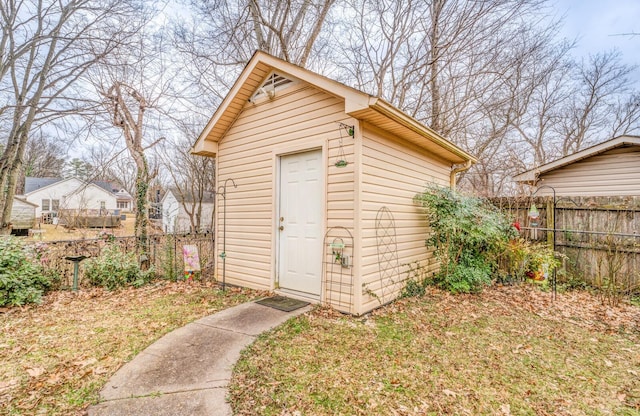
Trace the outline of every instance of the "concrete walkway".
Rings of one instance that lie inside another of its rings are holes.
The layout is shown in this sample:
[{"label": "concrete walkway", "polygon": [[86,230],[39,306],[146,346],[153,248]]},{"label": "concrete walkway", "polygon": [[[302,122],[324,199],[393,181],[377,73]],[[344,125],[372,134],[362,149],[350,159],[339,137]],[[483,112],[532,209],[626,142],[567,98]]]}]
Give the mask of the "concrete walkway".
[{"label": "concrete walkway", "polygon": [[116,416],[155,415],[159,416],[202,415],[232,415],[231,409],[226,399],[232,368],[240,356],[240,351],[255,340],[258,335],[283,323],[290,318],[310,310],[310,306],[291,312],[284,312],[251,302],[227,309],[189,324],[166,335],[150,346],[114,374],[100,393],[101,403],[88,409],[89,416],[111,415]]}]

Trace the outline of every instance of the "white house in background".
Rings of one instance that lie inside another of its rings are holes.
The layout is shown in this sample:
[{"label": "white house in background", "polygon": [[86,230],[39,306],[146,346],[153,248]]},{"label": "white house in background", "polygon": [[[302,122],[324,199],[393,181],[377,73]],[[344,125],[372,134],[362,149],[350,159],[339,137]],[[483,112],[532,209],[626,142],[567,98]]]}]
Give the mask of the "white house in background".
[{"label": "white house in background", "polygon": [[42,218],[43,214],[52,214],[62,210],[75,210],[92,211],[97,215],[110,213],[117,208],[117,199],[115,194],[93,183],[88,183],[76,178],[63,179],[51,178],[27,178],[25,185],[25,198],[28,202],[38,205],[35,212],[36,218]]},{"label": "white house in background", "polygon": [[214,203],[214,196],[213,192],[205,192],[201,198],[188,192],[181,192],[176,188],[170,188],[161,200],[162,214],[162,222],[163,230],[168,233],[192,231],[192,224],[189,213],[193,213],[194,219],[200,216],[200,231],[212,230]]}]

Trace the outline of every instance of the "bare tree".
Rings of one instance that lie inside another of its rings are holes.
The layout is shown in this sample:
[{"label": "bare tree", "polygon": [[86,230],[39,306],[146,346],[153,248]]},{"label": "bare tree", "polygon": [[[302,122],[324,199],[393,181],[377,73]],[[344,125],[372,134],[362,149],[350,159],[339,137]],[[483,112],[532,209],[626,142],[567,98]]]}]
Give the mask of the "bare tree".
[{"label": "bare tree", "polygon": [[629,75],[634,68],[621,63],[621,56],[617,51],[596,54],[581,62],[577,67],[573,84],[574,88],[570,101],[565,110],[565,117],[558,131],[562,138],[562,157],[580,150],[587,144],[594,144],[616,132],[627,133],[638,126],[628,122],[632,120],[637,120],[640,115],[640,106],[620,106],[619,101],[629,89],[630,84]]},{"label": "bare tree", "polygon": [[79,78],[94,64],[101,61],[116,46],[128,37],[128,29],[118,26],[119,18],[132,11],[127,1],[113,0],[102,1],[90,0],[24,0],[0,2],[0,16],[2,28],[0,39],[0,124],[6,133],[6,144],[0,157],[0,189],[2,193],[0,200],[0,234],[9,233],[9,221],[13,199],[24,160],[24,156],[29,138],[34,128],[64,115],[76,112],[78,104],[71,96],[71,91]]},{"label": "bare tree", "polygon": [[[321,34],[335,0],[243,0],[235,2],[223,1],[189,1],[194,16],[191,21],[174,22],[174,44],[179,53],[182,66],[180,76],[184,85],[189,86],[181,91],[185,99],[199,104],[191,111],[217,105],[231,87],[238,73],[256,50],[262,50],[303,67],[319,62],[319,45],[323,45]],[[202,118],[208,118],[211,114],[203,113]]]},{"label": "bare tree", "polygon": [[24,157],[24,161],[18,181],[15,193],[20,194],[24,192],[24,183],[25,177],[61,177],[66,157],[66,150],[55,140],[42,134],[35,135],[27,142]]},{"label": "bare tree", "polygon": [[136,167],[135,163],[127,152],[127,148],[122,148],[122,143],[112,143],[110,146],[103,142],[99,145],[95,145],[91,148],[91,152],[88,157],[89,162],[95,167],[95,180],[107,181],[118,185],[119,188],[125,190],[131,195],[135,195]]},{"label": "bare tree", "polygon": [[565,49],[556,54],[548,55],[537,61],[536,65],[542,69],[534,83],[525,83],[518,97],[527,97],[528,102],[513,115],[511,122],[513,129],[508,146],[513,157],[508,159],[514,168],[514,174],[580,150],[586,146],[624,134],[632,134],[640,128],[640,107],[638,103],[638,94],[630,90],[630,82],[627,76],[633,69],[620,63],[618,54],[606,53],[590,57],[588,61],[577,64]]},{"label": "bare tree", "polygon": [[148,250],[149,204],[149,188],[153,179],[157,174],[157,168],[151,167],[146,151],[163,139],[160,133],[160,127],[163,123],[162,104],[172,100],[169,86],[172,76],[165,64],[162,37],[154,34],[140,33],[126,49],[121,49],[112,55],[105,65],[94,68],[91,73],[91,81],[102,99],[100,104],[106,113],[101,121],[108,121],[119,133],[135,165],[135,185],[133,195],[136,209],[135,222],[135,234],[137,238],[137,249],[142,258]]},{"label": "bare tree", "polygon": [[544,18],[544,0],[517,1],[511,0],[495,0],[479,2],[459,0],[408,1],[400,3],[389,0],[353,0],[342,5],[345,15],[356,14],[355,24],[345,21],[342,30],[334,31],[345,52],[343,58],[336,58],[343,70],[343,80],[373,94],[384,98],[477,156],[480,163],[462,177],[479,193],[490,194],[503,185],[504,163],[499,162],[506,152],[514,121],[527,111],[532,102],[531,89],[548,69],[539,64],[538,60],[548,55],[552,50],[559,23]]},{"label": "bare tree", "polygon": [[423,1],[363,0],[319,1],[244,0],[240,2],[211,1],[191,3],[199,18],[193,22],[176,26],[175,40],[185,60],[195,102],[205,95],[212,98],[202,106],[207,112],[217,104],[235,80],[238,68],[247,61],[255,49],[261,49],[287,60],[327,73],[345,83],[385,99],[478,157],[479,163],[462,175],[462,186],[484,195],[508,192],[510,176],[532,165],[538,165],[614,134],[638,132],[638,94],[629,89],[628,75],[631,68],[622,66],[615,54],[603,54],[576,65],[570,55],[576,43],[560,39],[561,22],[552,16],[549,0],[437,0]]},{"label": "bare tree", "polygon": [[146,253],[149,220],[148,213],[148,186],[154,175],[150,170],[143,146],[145,114],[151,103],[139,92],[137,88],[122,81],[114,80],[112,84],[100,91],[104,98],[104,106],[112,117],[113,125],[121,131],[128,150],[135,163],[137,172],[136,176],[134,197],[136,209],[135,224],[135,232],[137,239],[137,247],[140,253]]},{"label": "bare tree", "polygon": [[333,59],[342,69],[341,80],[373,94],[384,98],[478,157],[479,163],[462,176],[464,186],[479,194],[490,195],[508,191],[510,176],[532,163],[538,165],[563,154],[580,149],[584,144],[609,138],[612,133],[629,133],[638,129],[637,94],[630,93],[627,76],[631,69],[620,64],[615,54],[601,54],[577,66],[569,56],[575,43],[559,39],[560,22],[545,14],[548,2],[544,0],[491,0],[487,1],[445,0],[395,2],[390,0],[350,0],[336,5],[341,14],[356,17],[339,21],[340,29],[333,31],[335,39],[343,48],[335,48]]}]

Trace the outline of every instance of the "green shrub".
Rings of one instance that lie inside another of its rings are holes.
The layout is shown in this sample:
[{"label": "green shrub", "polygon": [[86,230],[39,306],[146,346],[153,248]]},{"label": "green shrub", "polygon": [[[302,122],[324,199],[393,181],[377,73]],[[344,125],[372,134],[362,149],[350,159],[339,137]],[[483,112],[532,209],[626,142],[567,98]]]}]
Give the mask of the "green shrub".
[{"label": "green shrub", "polygon": [[86,277],[91,285],[96,286],[101,286],[111,290],[129,285],[137,287],[141,286],[149,282],[153,277],[153,271],[149,270],[145,271],[141,270],[139,263],[134,252],[125,253],[117,244],[108,244],[102,251],[99,257],[90,259],[85,263],[84,272]]},{"label": "green shrub", "polygon": [[32,247],[27,246],[18,238],[9,236],[0,238],[0,306],[13,305],[23,305],[29,303],[36,303],[40,301],[42,296],[51,285],[50,279],[44,272],[43,268],[38,260],[38,256]]},{"label": "green shrub", "polygon": [[456,293],[468,293],[480,291],[482,287],[491,283],[492,277],[498,268],[498,262],[509,241],[517,236],[517,232],[508,219],[493,206],[480,198],[464,196],[453,192],[449,189],[434,185],[429,187],[422,193],[415,196],[414,201],[421,204],[424,208],[431,228],[431,235],[426,241],[427,245],[435,248],[435,254],[442,267],[435,277],[435,283],[444,289]]}]

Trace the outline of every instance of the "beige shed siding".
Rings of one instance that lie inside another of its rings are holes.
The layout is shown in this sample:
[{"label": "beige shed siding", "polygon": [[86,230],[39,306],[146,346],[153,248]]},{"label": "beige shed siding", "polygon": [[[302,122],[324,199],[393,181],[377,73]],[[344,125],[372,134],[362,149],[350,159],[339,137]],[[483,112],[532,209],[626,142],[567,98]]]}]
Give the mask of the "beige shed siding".
[{"label": "beige shed siding", "polygon": [[[428,182],[448,185],[451,164],[426,151],[372,127],[368,127],[364,133],[362,167],[362,227],[360,236],[362,261],[361,269],[363,297],[362,314],[396,297],[406,276],[407,269],[404,265],[418,260],[426,267],[435,268],[435,261],[430,250],[425,245],[428,229],[424,216],[412,200],[415,195],[425,189]],[[376,215],[384,205],[390,210],[395,220],[395,225],[399,275],[392,280],[381,282],[378,255],[378,240],[376,232]]]},{"label": "beige shed siding", "polygon": [[[277,93],[275,100],[263,99],[255,104],[248,102],[219,144],[217,157],[218,183],[222,185],[227,178],[234,178],[238,188],[233,188],[229,181],[227,191],[226,236],[226,279],[228,283],[259,289],[273,289],[275,266],[276,239],[273,233],[275,228],[274,211],[276,183],[276,154],[308,150],[324,146],[328,155],[326,185],[326,227],[341,226],[353,228],[353,138],[344,137],[344,151],[350,164],[346,168],[338,169],[334,165],[338,151],[340,134],[337,121],[348,123],[349,119],[344,112],[344,101],[301,82]],[[223,227],[222,222],[222,198],[218,198],[217,235],[218,255],[222,250]],[[218,261],[217,274],[221,279],[222,261]]]},{"label": "beige shed siding", "polygon": [[[618,148],[605,153],[582,160],[540,176],[541,181],[538,185],[547,185],[555,188],[557,195],[576,196],[640,196],[640,147],[633,146],[626,148]],[[550,194],[549,189],[543,188],[535,195],[545,195]]]},{"label": "beige shed siding", "polygon": [[25,201],[21,200],[15,197],[12,204],[11,221],[13,229],[25,229],[34,228],[36,220],[35,213],[35,206]]}]

